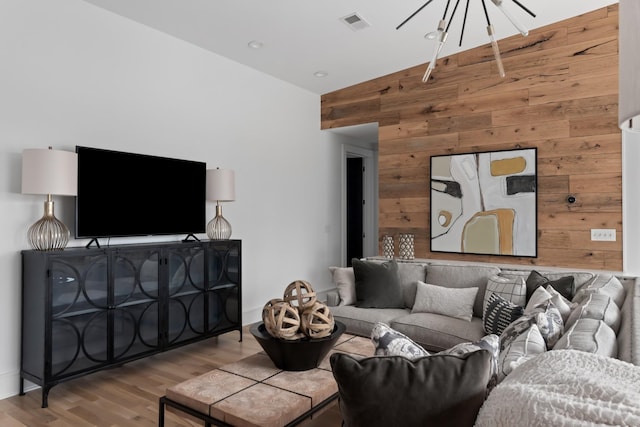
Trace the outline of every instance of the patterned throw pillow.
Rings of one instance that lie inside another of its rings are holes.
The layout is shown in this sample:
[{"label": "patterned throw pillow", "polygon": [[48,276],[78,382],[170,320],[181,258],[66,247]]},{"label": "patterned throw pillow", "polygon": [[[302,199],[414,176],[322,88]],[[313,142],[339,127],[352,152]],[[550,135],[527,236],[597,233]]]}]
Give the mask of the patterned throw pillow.
[{"label": "patterned throw pillow", "polygon": [[524,277],[503,277],[498,275],[494,275],[488,278],[486,290],[484,295],[483,314],[485,311],[491,294],[497,294],[505,300],[513,303],[518,306],[525,306],[527,299],[526,297],[527,289]]},{"label": "patterned throw pillow", "polygon": [[484,331],[489,334],[495,334],[500,335],[507,326],[524,315],[524,311],[523,307],[517,305],[507,301],[497,294],[496,293],[492,293],[489,298],[483,317],[483,323]]},{"label": "patterned throw pillow", "polygon": [[573,308],[574,308],[578,305],[569,301],[558,292],[550,285],[545,288],[541,286],[534,291],[527,303],[525,310],[525,315],[533,312],[535,308],[546,301],[550,300],[559,311],[564,322],[566,322]]},{"label": "patterned throw pillow", "polygon": [[476,342],[472,342],[460,343],[449,349],[442,351],[436,354],[443,355],[454,355],[461,356],[468,353],[484,349],[491,353],[491,377],[497,379],[498,361],[500,350],[499,336],[495,334],[488,334],[480,340]]},{"label": "patterned throw pillow", "polygon": [[405,335],[393,329],[382,322],[378,322],[373,327],[371,335],[371,339],[375,348],[375,356],[402,356],[411,359],[415,359],[419,357],[428,356],[429,353]]},{"label": "patterned throw pillow", "polygon": [[548,349],[552,349],[564,331],[564,325],[561,314],[551,301],[546,301],[533,309],[530,313],[523,316],[509,325],[500,336],[500,345],[502,350],[509,346],[514,340],[532,325],[537,325],[539,331],[545,342]]}]

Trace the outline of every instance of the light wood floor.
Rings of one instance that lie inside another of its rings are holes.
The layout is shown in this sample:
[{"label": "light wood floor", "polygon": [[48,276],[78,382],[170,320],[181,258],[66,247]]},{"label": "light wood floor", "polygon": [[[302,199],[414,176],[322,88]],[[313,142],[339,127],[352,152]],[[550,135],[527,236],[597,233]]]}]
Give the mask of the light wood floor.
[{"label": "light wood floor", "polygon": [[[30,391],[24,396],[15,396],[0,401],[0,426],[5,427],[134,427],[157,426],[158,414],[158,399],[165,394],[165,388],[260,351],[260,347],[245,326],[242,343],[237,331],[130,363],[120,367],[93,374],[55,386],[50,390],[48,409],[41,408],[41,389]],[[320,415],[305,423],[305,427],[341,427],[341,420],[338,405],[334,403]],[[166,413],[165,427],[190,427],[204,425],[189,420],[176,414]]]}]

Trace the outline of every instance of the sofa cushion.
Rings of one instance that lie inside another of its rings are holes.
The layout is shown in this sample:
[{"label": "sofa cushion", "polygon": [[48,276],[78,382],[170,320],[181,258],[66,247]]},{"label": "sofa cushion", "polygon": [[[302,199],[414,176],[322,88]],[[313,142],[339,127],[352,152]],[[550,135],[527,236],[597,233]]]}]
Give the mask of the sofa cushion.
[{"label": "sofa cushion", "polygon": [[355,305],[358,307],[377,308],[401,308],[405,307],[404,300],[399,278],[397,261],[393,260],[381,263],[366,261],[362,261],[355,258],[352,261],[355,279],[356,301]]},{"label": "sofa cushion", "polygon": [[469,427],[473,426],[477,414],[485,399],[490,375],[490,353],[484,350],[466,354],[462,356],[446,355],[436,355],[410,360],[400,356],[376,357],[357,359],[350,355],[338,352],[331,355],[330,360],[332,371],[338,385],[341,412],[346,427],[369,427],[398,425],[400,420],[403,427],[444,426]]},{"label": "sofa cushion", "polygon": [[332,283],[336,286],[340,299],[340,305],[353,305],[356,301],[355,278],[354,272],[352,267],[329,267],[329,270],[332,276]]},{"label": "sofa cushion", "polygon": [[586,318],[602,320],[617,334],[620,326],[621,318],[620,310],[613,300],[607,295],[594,293],[585,297],[571,313],[566,323],[566,329],[570,328],[578,319]]},{"label": "sofa cushion", "polygon": [[524,308],[504,299],[496,293],[491,293],[483,317],[483,326],[486,333],[499,335],[512,323],[524,315]]},{"label": "sofa cushion", "polygon": [[497,294],[505,300],[513,303],[518,306],[524,307],[526,303],[526,296],[527,290],[524,278],[520,277],[516,277],[510,278],[497,275],[493,275],[488,280],[483,302],[483,315],[484,315],[489,298],[492,293]]},{"label": "sofa cushion", "polygon": [[426,282],[434,285],[455,288],[463,288],[478,287],[478,292],[474,304],[474,316],[481,318],[483,314],[483,304],[488,278],[499,273],[500,268],[492,266],[468,265],[436,264],[428,264],[427,271]]},{"label": "sofa cushion", "polygon": [[412,313],[433,313],[440,314],[464,320],[470,321],[473,315],[473,308],[478,290],[478,288],[448,288],[427,284],[422,282],[418,282],[416,296],[414,305],[412,309]]},{"label": "sofa cushion", "polygon": [[429,356],[428,352],[418,345],[405,335],[393,329],[386,324],[379,322],[374,325],[371,334],[371,339],[375,349],[374,355],[379,356],[401,356],[413,359],[420,357]]},{"label": "sofa cushion", "polygon": [[579,350],[615,358],[617,355],[617,345],[616,336],[612,329],[601,320],[583,318],[576,321],[565,333],[558,341],[553,348],[554,350],[567,349]]},{"label": "sofa cushion", "polygon": [[410,337],[417,343],[427,350],[437,352],[450,348],[459,343],[479,341],[485,334],[482,325],[482,320],[477,317],[473,317],[471,321],[467,321],[433,313],[414,313],[392,319],[389,325],[394,329]]},{"label": "sofa cushion", "polygon": [[549,285],[557,291],[563,296],[569,300],[573,299],[575,292],[575,281],[574,277],[570,275],[566,275],[554,280],[537,272],[538,271],[532,270],[526,280],[527,294],[527,301],[536,289],[541,286],[545,287]]},{"label": "sofa cushion", "polygon": [[346,327],[346,332],[357,335],[369,337],[374,326],[378,322],[382,322],[391,325],[391,321],[397,318],[400,318],[410,313],[410,310],[405,308],[388,309],[368,308],[362,308],[354,306],[339,306],[329,308],[335,320],[344,323]]},{"label": "sofa cushion", "polygon": [[498,363],[498,381],[501,381],[518,366],[539,354],[544,353],[547,349],[543,338],[535,322],[527,328],[520,331],[518,335],[500,352]]},{"label": "sofa cushion", "polygon": [[618,306],[621,309],[626,297],[626,292],[618,278],[612,275],[604,274],[599,274],[593,278],[593,280],[584,285],[576,294],[572,301],[579,303],[588,295],[592,293],[605,294],[612,298]]}]

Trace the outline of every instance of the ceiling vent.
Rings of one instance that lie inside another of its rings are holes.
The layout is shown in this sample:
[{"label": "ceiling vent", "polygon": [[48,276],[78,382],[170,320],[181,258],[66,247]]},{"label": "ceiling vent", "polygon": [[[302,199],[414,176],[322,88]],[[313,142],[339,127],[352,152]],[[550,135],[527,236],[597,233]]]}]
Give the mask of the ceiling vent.
[{"label": "ceiling vent", "polygon": [[371,25],[362,17],[356,13],[353,13],[340,18],[346,25],[354,31],[359,31],[365,29]]}]

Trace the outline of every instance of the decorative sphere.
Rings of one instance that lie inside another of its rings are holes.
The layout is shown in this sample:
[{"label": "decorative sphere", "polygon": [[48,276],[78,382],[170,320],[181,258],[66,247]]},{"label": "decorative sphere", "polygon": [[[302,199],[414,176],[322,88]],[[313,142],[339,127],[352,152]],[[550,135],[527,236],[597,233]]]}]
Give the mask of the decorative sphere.
[{"label": "decorative sphere", "polygon": [[265,327],[268,333],[274,337],[288,340],[299,339],[298,331],[300,326],[300,318],[298,310],[285,301],[280,299],[272,299],[263,307],[262,316]]},{"label": "decorative sphere", "polygon": [[317,302],[311,307],[306,309],[301,316],[301,329],[304,334],[311,338],[321,338],[329,336],[333,331],[335,323],[333,315],[329,309],[324,303]]},{"label": "decorative sphere", "polygon": [[297,308],[301,312],[313,306],[317,300],[316,294],[309,282],[302,280],[296,280],[288,285],[284,292],[284,301],[288,302],[292,306]]}]

